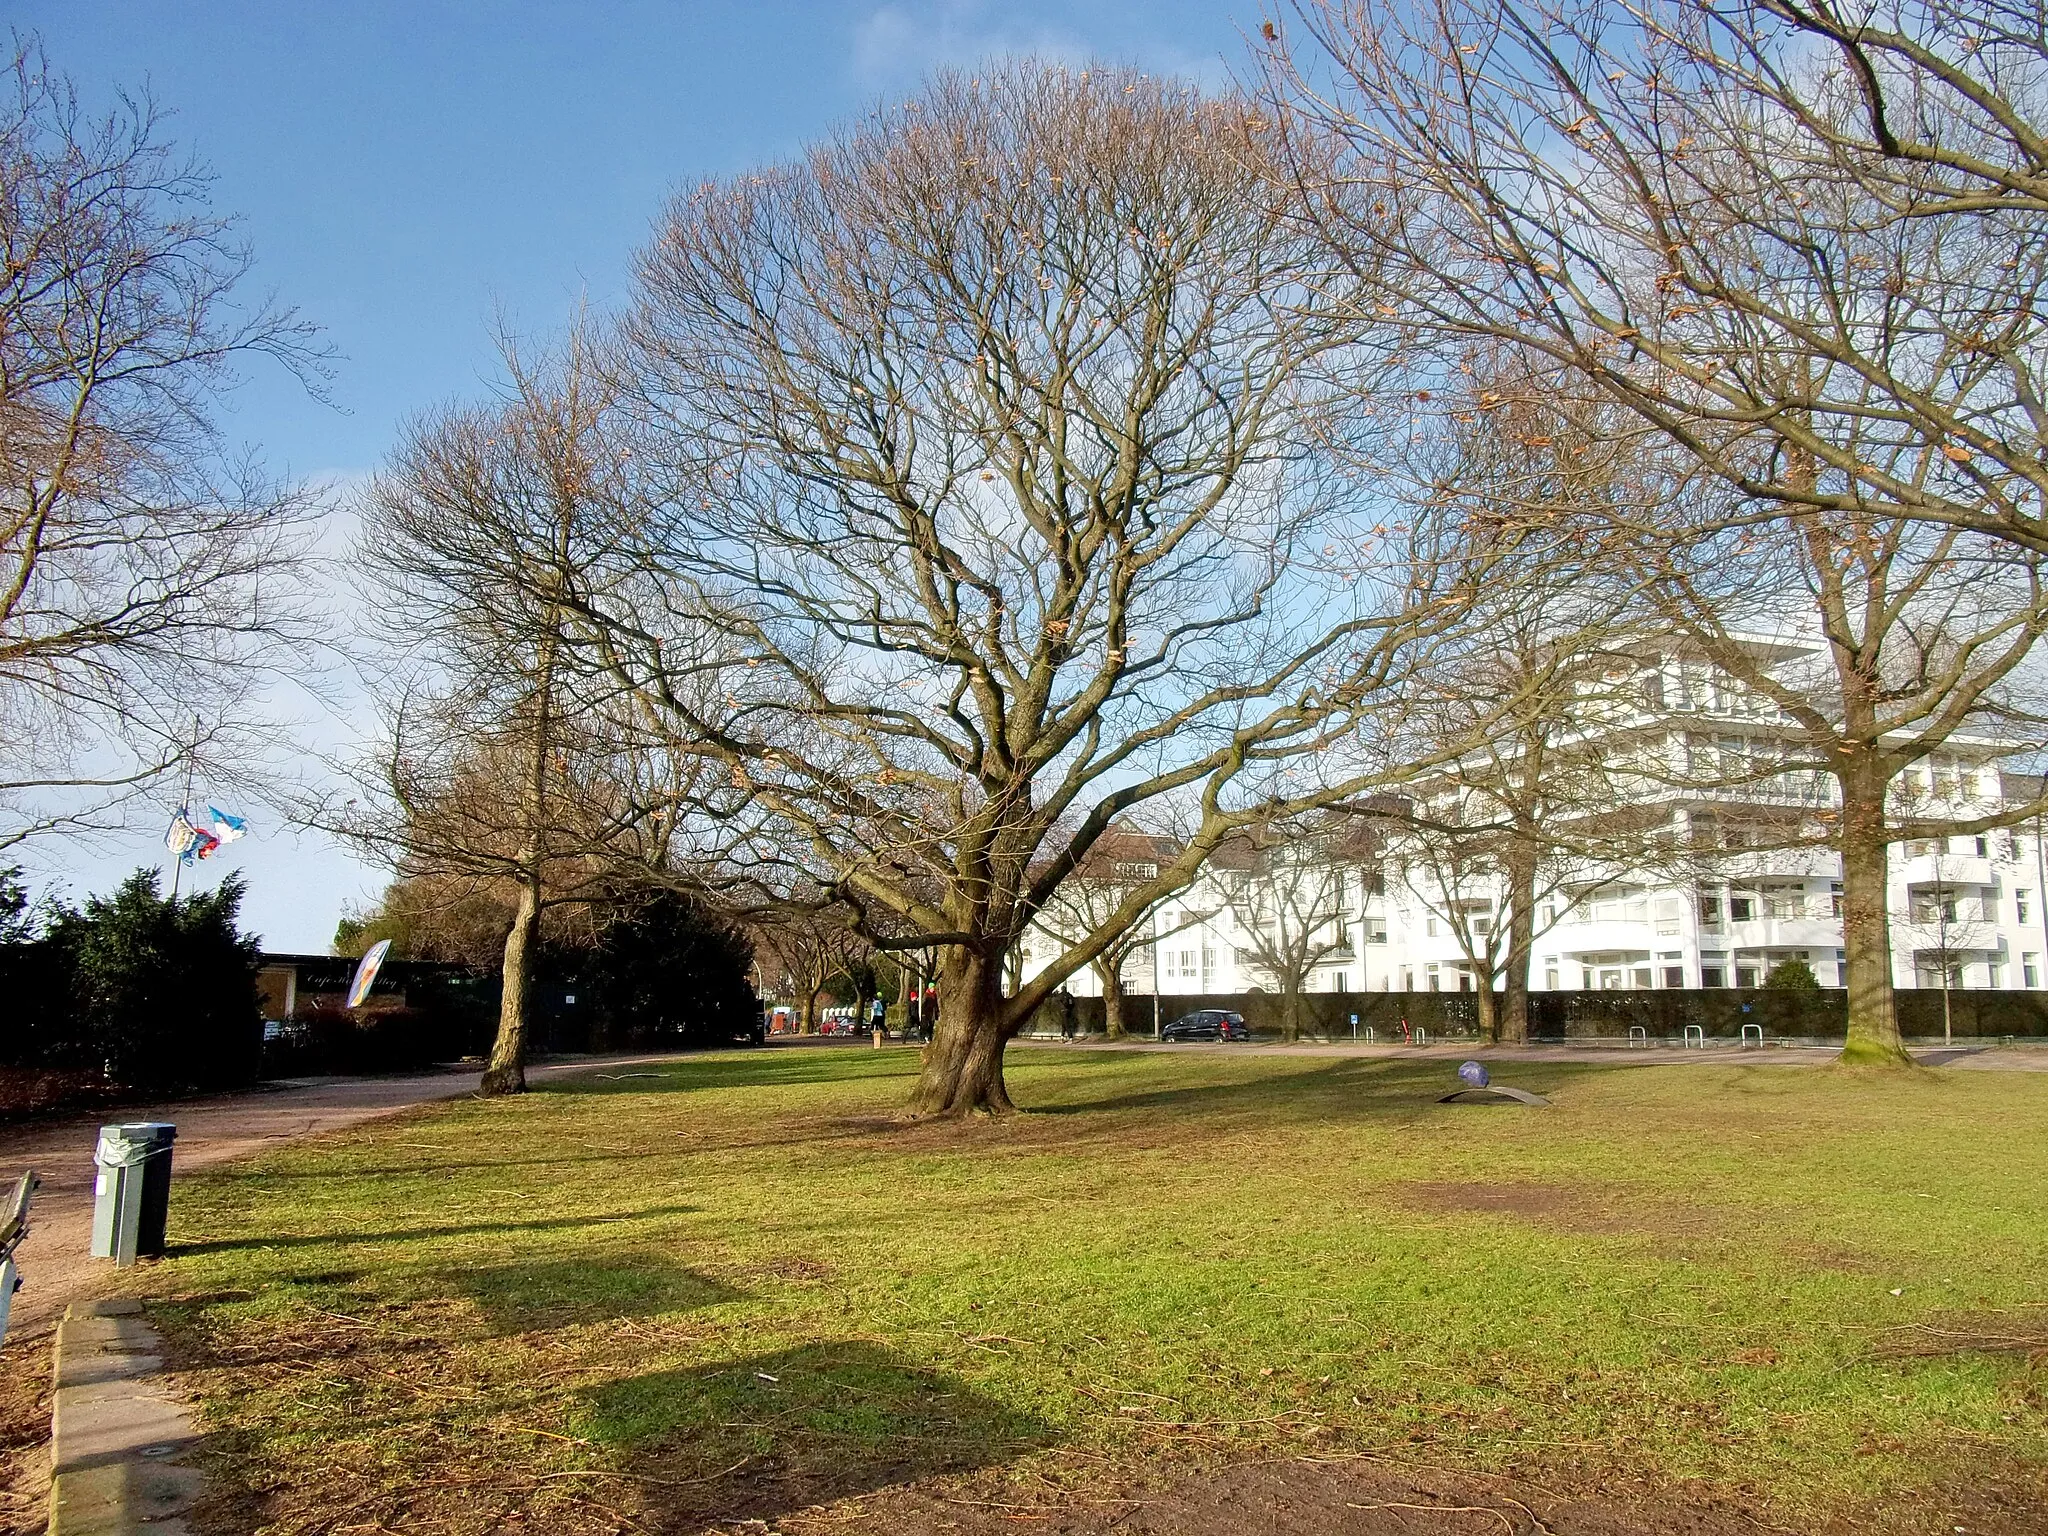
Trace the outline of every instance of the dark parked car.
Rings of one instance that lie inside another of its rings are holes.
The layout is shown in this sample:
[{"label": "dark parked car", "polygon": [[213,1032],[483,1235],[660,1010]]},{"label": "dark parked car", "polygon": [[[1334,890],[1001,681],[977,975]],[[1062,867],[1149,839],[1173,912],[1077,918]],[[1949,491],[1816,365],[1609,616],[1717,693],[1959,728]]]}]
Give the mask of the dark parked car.
[{"label": "dark parked car", "polygon": [[1166,1041],[1215,1040],[1250,1040],[1251,1033],[1241,1014],[1219,1010],[1202,1010],[1177,1019],[1161,1028],[1160,1039]]}]

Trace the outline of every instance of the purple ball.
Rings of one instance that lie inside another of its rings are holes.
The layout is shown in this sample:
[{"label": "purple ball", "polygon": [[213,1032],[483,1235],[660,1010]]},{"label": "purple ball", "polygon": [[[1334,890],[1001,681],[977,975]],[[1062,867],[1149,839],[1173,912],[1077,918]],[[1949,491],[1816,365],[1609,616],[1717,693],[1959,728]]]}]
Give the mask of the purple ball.
[{"label": "purple ball", "polygon": [[1490,1077],[1488,1070],[1481,1062],[1467,1060],[1458,1068],[1457,1075],[1464,1082],[1473,1087],[1484,1087],[1489,1085]]}]

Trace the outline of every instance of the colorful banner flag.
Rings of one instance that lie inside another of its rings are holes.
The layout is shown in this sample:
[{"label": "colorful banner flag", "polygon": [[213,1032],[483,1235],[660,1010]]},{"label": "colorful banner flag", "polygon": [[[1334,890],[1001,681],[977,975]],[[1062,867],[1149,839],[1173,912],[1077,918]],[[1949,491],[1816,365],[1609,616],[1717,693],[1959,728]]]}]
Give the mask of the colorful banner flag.
[{"label": "colorful banner flag", "polygon": [[207,809],[211,823],[210,832],[220,845],[229,843],[245,835],[247,830],[245,819],[225,812],[210,804]]},{"label": "colorful banner flag", "polygon": [[181,808],[174,816],[165,836],[166,845],[182,863],[189,866],[194,860],[207,858],[221,845],[222,839],[211,830],[198,824],[187,808]]},{"label": "colorful banner flag", "polygon": [[345,1006],[350,1009],[358,1008],[368,995],[392,942],[387,939],[374,943],[361,959],[348,993]]}]

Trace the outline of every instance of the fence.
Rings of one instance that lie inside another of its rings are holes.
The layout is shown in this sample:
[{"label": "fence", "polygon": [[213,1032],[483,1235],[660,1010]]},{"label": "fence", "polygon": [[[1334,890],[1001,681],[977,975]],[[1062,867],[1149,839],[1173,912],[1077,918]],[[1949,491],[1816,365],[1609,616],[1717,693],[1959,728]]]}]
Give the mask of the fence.
[{"label": "fence", "polygon": [[[1846,1035],[1846,994],[1840,989],[1795,992],[1770,989],[1666,990],[1662,991],[1541,991],[1530,994],[1530,1032],[1533,1040],[1625,1040],[1636,1027],[1650,1040],[1681,1041],[1692,1027],[1709,1040],[1739,1041],[1746,1027],[1760,1028],[1766,1039],[1841,1041]],[[1472,993],[1442,992],[1306,993],[1299,998],[1302,1033],[1314,1039],[1352,1039],[1355,1013],[1357,1038],[1388,1042],[1420,1027],[1431,1041],[1479,1038],[1478,998]],[[2048,992],[1954,990],[1948,996],[1952,1036],[1960,1041],[2048,1038]],[[1282,999],[1275,993],[1255,993],[1158,997],[1156,1020],[1163,1024],[1200,1009],[1240,1012],[1257,1035],[1281,1034]],[[1902,1032],[1911,1040],[1939,1040],[1943,1035],[1943,993],[1908,989],[1896,993]],[[1125,996],[1123,1026],[1132,1036],[1149,1036],[1154,1029],[1155,999],[1143,994]],[[1105,1027],[1102,998],[1071,998],[1076,1033],[1101,1033]],[[1062,1004],[1056,997],[1039,1008],[1027,1032],[1056,1036],[1062,1029]]]}]

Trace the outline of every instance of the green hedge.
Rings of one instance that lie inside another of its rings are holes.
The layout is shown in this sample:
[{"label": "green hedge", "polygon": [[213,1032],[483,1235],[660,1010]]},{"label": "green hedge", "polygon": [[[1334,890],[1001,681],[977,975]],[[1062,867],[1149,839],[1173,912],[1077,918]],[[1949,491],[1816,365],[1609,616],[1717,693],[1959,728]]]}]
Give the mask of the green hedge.
[{"label": "green hedge", "polygon": [[[1846,995],[1842,990],[1678,989],[1658,991],[1547,991],[1531,993],[1531,1035],[1538,1040],[1622,1039],[1638,1026],[1653,1040],[1681,1041],[1688,1026],[1698,1026],[1707,1039],[1738,1040],[1746,1024],[1760,1025],[1767,1039],[1842,1040],[1846,1032]],[[1424,1029],[1430,1039],[1478,1038],[1478,1002],[1474,994],[1445,992],[1305,993],[1300,1000],[1304,1033],[1323,1039],[1350,1039],[1354,1013],[1360,1040],[1369,1028],[1380,1043],[1403,1037],[1402,1022]],[[2048,1038],[2048,992],[1958,990],[1949,995],[1954,1039]],[[1257,1034],[1279,1034],[1281,1001],[1277,994],[1258,993],[1161,996],[1158,1017],[1163,1023],[1204,1008],[1240,1012]],[[1943,995],[1938,991],[1908,990],[1897,993],[1901,1028],[1910,1039],[1940,1039],[1943,1034]],[[1149,1035],[1155,1014],[1151,995],[1126,996],[1124,1024],[1133,1035]],[[1081,1032],[1098,1033],[1104,1028],[1101,998],[1073,998],[1075,1026]],[[1039,1008],[1031,1031],[1056,1035],[1060,1028],[1060,1004],[1055,1000]]]}]

